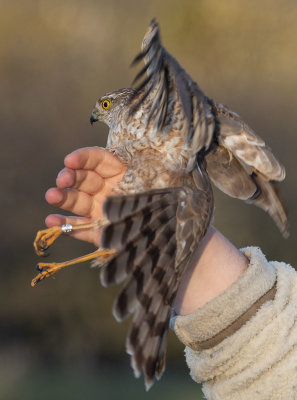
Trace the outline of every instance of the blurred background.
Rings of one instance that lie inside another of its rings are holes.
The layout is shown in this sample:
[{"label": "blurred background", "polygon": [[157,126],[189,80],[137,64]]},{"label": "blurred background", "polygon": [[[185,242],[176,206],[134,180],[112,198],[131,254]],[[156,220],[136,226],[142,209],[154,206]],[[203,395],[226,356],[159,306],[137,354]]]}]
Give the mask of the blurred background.
[{"label": "blurred background", "polygon": [[[0,0],[0,102],[1,140],[0,151],[1,215],[0,344],[0,400],[79,399],[158,398],[175,400],[182,396],[188,400],[201,398],[200,386],[191,381],[184,359],[183,348],[171,332],[170,337],[166,373],[149,393],[145,393],[142,380],[134,379],[124,345],[128,324],[116,324],[111,314],[112,301],[117,289],[106,290],[100,287],[97,272],[86,263],[62,272],[35,288],[30,287],[38,259],[34,254],[32,244],[36,231],[44,226],[44,218],[55,210],[46,204],[43,193],[54,184],[57,173],[63,166],[63,157],[78,147],[106,144],[107,127],[101,124],[90,127],[89,116],[96,99],[108,91],[130,85],[135,73],[129,66],[132,59],[138,53],[143,35],[151,18],[156,17],[160,24],[163,42],[168,50],[179,60],[208,96],[226,104],[243,117],[264,138],[287,169],[287,178],[281,186],[290,211],[291,237],[284,241],[270,218],[260,210],[216,192],[215,225],[238,246],[259,245],[270,260],[281,260],[297,266],[296,243],[297,225],[296,202],[297,194],[296,171],[297,47],[297,8],[295,0],[231,0],[223,2],[219,0],[108,1],[96,0]],[[93,246],[76,242],[69,238],[61,238],[51,250],[50,261],[60,261],[91,251]]]}]

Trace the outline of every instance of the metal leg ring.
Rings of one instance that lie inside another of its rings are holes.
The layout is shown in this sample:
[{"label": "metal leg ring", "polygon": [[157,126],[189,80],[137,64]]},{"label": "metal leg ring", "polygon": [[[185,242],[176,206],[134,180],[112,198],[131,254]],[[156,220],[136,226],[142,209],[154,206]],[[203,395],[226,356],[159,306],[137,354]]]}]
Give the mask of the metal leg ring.
[{"label": "metal leg ring", "polygon": [[72,225],[70,224],[65,224],[61,226],[62,232],[64,233],[68,233],[72,231],[73,229]]}]

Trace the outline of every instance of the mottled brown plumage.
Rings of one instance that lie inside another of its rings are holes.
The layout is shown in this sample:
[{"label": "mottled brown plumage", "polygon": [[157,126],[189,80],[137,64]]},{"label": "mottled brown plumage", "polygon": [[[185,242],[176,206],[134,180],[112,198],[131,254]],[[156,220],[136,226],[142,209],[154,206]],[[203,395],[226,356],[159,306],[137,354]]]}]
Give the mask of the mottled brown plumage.
[{"label": "mottled brown plumage", "polygon": [[284,180],[285,176],[285,170],[262,139],[235,113],[225,106],[214,102],[214,107],[220,126],[219,134],[211,151],[206,155],[207,171],[210,177],[217,187],[230,196],[244,200],[259,207],[268,212],[273,219],[285,238],[289,236],[289,228],[287,218],[287,212],[276,182]]},{"label": "mottled brown plumage", "polygon": [[[284,236],[288,235],[287,215],[275,183],[284,179],[285,170],[262,140],[239,116],[224,106],[209,99],[172,56],[162,47],[157,23],[153,20],[144,38],[141,53],[135,58],[135,64],[144,59],[145,66],[136,77],[135,82],[140,82],[136,88],[123,89],[108,93],[97,101],[91,115],[91,122],[104,121],[109,127],[107,149],[116,154],[128,167],[121,183],[115,189],[118,195],[109,197],[104,204],[104,212],[108,222],[102,229],[100,247],[108,250],[98,251],[99,257],[94,264],[100,265],[107,260],[101,271],[102,285],[124,284],[114,305],[113,312],[118,322],[132,314],[134,315],[127,341],[127,348],[136,375],[144,374],[146,387],[150,387],[155,378],[160,378],[165,367],[166,340],[171,309],[181,277],[195,248],[206,232],[211,220],[213,211],[213,195],[209,177],[223,191],[229,195],[257,205],[269,213],[277,224]],[[43,254],[48,245],[64,231],[59,227],[39,232],[35,244],[38,254]],[[72,262],[56,264],[39,264],[39,275],[33,280],[32,286]],[[87,258],[97,256],[96,251]]]},{"label": "mottled brown plumage", "polygon": [[[100,247],[118,249],[117,253],[102,270],[101,275],[102,283],[106,286],[115,283],[126,282],[114,306],[114,315],[119,321],[133,313],[134,317],[127,340],[127,350],[131,355],[133,368],[137,376],[143,371],[145,377],[146,387],[149,388],[155,378],[159,378],[164,370],[168,323],[173,301],[182,275],[196,246],[205,234],[211,220],[213,208],[213,198],[211,186],[205,168],[203,156],[197,159],[197,153],[211,143],[214,131],[215,121],[211,106],[196,84],[192,81],[192,91],[187,91],[181,98],[177,91],[178,87],[173,80],[175,75],[166,71],[169,87],[165,90],[156,83],[151,88],[147,85],[137,89],[124,89],[107,94],[98,100],[92,112],[91,121],[101,120],[109,125],[107,149],[115,153],[127,166],[127,172],[116,190],[122,196],[110,197],[105,204],[104,211],[111,224],[102,231]],[[150,70],[154,71],[156,60],[150,57],[149,48],[154,42],[154,34],[159,31],[153,22],[144,40],[143,49]],[[181,68],[173,58],[171,62],[177,72]],[[191,80],[183,70],[186,79]],[[162,98],[165,102],[162,108]]]},{"label": "mottled brown plumage", "polygon": [[[135,63],[143,59],[146,65],[135,78],[135,82],[142,81],[136,89],[125,89],[107,94],[97,101],[91,117],[92,122],[99,119],[110,126],[107,148],[116,154],[129,166],[123,180],[117,189],[122,196],[109,198],[105,205],[105,212],[111,224],[104,229],[101,240],[102,247],[115,248],[119,251],[102,271],[101,278],[104,285],[126,282],[114,306],[114,315],[120,321],[134,312],[134,317],[126,347],[132,358],[132,364],[137,376],[143,371],[147,387],[163,372],[167,329],[171,306],[182,274],[187,265],[194,248],[204,235],[210,222],[213,209],[213,198],[208,175],[219,188],[230,196],[245,200],[261,207],[271,215],[284,235],[288,235],[287,215],[274,182],[284,180],[285,171],[261,138],[236,114],[224,106],[209,99],[169,53],[161,46],[158,25],[152,21],[143,41],[141,54],[135,58]],[[104,111],[105,99],[110,106]]]},{"label": "mottled brown plumage", "polygon": [[266,145],[240,117],[226,107],[209,99],[177,62],[161,45],[158,26],[153,20],[144,38],[141,53],[136,58],[134,63],[144,60],[145,66],[135,78],[135,82],[141,81],[136,89],[124,89],[109,93],[99,99],[92,112],[91,121],[101,120],[110,126],[107,148],[119,156],[122,161],[127,164],[127,172],[117,190],[119,196],[109,198],[103,208],[110,223],[102,232],[101,247],[117,249],[117,253],[102,270],[101,278],[104,285],[125,283],[114,305],[114,314],[119,322],[134,312],[131,329],[127,339],[127,351],[131,355],[133,368],[137,376],[143,371],[147,388],[151,385],[155,377],[159,378],[164,369],[167,330],[171,307],[181,276],[187,265],[195,247],[204,235],[211,220],[213,208],[213,197],[208,175],[219,188],[229,195],[258,205],[270,214],[284,235],[288,234],[287,215],[274,182],[285,178],[285,171]]}]

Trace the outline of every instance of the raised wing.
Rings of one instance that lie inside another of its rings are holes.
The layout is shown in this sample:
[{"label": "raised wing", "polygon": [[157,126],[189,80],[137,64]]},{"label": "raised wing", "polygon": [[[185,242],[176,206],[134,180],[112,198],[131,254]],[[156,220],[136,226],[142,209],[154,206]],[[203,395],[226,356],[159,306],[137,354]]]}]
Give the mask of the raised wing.
[{"label": "raised wing", "polygon": [[287,217],[287,210],[279,191],[275,181],[282,181],[285,177],[285,169],[272,153],[265,143],[237,114],[220,104],[214,102],[214,106],[220,126],[220,134],[217,138],[217,143],[206,156],[207,167],[207,171],[211,179],[220,190],[233,197],[244,200],[261,208],[270,214],[285,238],[289,235],[289,229]]},{"label": "raised wing", "polygon": [[164,371],[168,328],[172,306],[181,277],[187,265],[194,248],[205,234],[211,220],[213,208],[213,197],[210,184],[207,191],[202,191],[180,188],[157,189],[146,192],[123,196],[115,196],[109,197],[104,205],[104,210],[111,224],[103,229],[101,237],[101,247],[118,249],[116,255],[101,269],[101,281],[104,286],[124,283],[123,289],[114,303],[113,314],[117,320],[121,321],[130,315],[134,314],[126,344],[127,351],[131,356],[131,362],[134,372],[137,377],[143,372],[147,390],[152,385],[155,379],[159,379]]},{"label": "raised wing", "polygon": [[282,181],[285,177],[285,169],[273,154],[269,148],[261,138],[242,120],[240,116],[233,112],[225,106],[221,104],[215,103],[215,107],[220,124],[220,135],[218,139],[219,143],[224,147],[245,166],[250,168],[254,172],[268,180]]},{"label": "raised wing", "polygon": [[139,81],[134,98],[134,105],[131,109],[131,114],[135,112],[142,104],[149,104],[147,124],[153,119],[155,129],[164,133],[164,128],[173,124],[174,120],[173,104],[179,103],[187,126],[185,141],[193,149],[193,156],[189,162],[188,169],[191,170],[195,165],[195,156],[202,149],[207,150],[212,142],[215,126],[215,122],[212,110],[212,104],[199,87],[191,78],[175,59],[165,50],[161,43],[158,24],[153,19],[143,40],[141,53],[134,60],[134,65],[144,59],[145,66],[136,76],[134,83]]}]

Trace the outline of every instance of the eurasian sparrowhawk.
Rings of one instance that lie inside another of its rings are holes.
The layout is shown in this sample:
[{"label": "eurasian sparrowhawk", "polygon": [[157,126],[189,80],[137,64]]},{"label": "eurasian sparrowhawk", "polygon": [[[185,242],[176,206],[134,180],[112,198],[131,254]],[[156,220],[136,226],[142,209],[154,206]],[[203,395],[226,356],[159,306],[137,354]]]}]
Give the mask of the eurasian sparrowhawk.
[{"label": "eurasian sparrowhawk", "polygon": [[[208,98],[186,72],[161,44],[158,25],[153,19],[144,38],[141,53],[135,58],[135,63],[144,60],[145,66],[136,77],[135,82],[141,82],[136,88],[121,89],[107,94],[97,101],[91,115],[91,122],[104,121],[109,127],[107,149],[115,153],[128,167],[122,181],[116,189],[118,195],[109,197],[104,204],[105,219],[96,222],[91,226],[103,226],[100,249],[88,258],[97,257],[95,263],[102,266],[101,279],[104,286],[125,283],[115,303],[113,311],[116,319],[120,321],[130,315],[134,315],[127,341],[127,351],[131,355],[132,365],[137,376],[143,371],[147,388],[164,372],[168,323],[174,298],[182,275],[196,246],[205,234],[211,221],[213,210],[213,196],[210,179],[223,191],[229,195],[259,206],[270,214],[284,235],[288,235],[287,214],[275,183],[285,178],[285,170],[259,136],[236,114],[224,106]],[[66,226],[40,232],[34,246],[40,255],[62,231],[71,231],[72,227]],[[58,264],[39,264],[39,274],[33,281],[33,285],[56,272]]]}]

